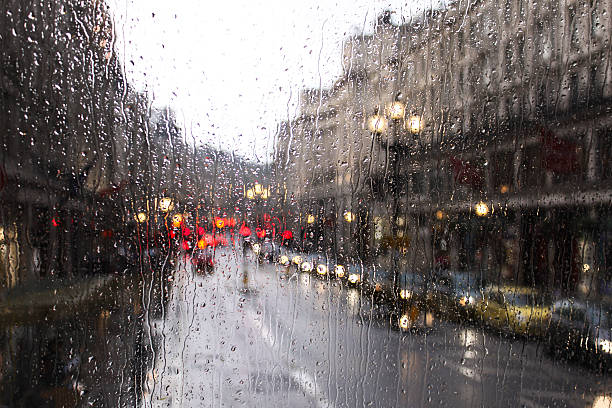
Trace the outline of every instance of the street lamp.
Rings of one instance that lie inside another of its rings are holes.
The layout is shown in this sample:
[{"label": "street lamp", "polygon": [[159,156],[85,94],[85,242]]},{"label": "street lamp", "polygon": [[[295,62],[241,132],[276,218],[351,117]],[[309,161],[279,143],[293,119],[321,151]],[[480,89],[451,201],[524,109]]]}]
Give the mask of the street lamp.
[{"label": "street lamp", "polygon": [[478,202],[474,207],[476,215],[482,217],[486,216],[489,212],[489,209],[487,204],[482,201]]},{"label": "street lamp", "polygon": [[[409,114],[407,118],[406,105],[401,99],[401,95],[399,92],[393,101],[385,105],[385,116],[381,116],[377,107],[368,121],[368,127],[373,137],[375,136],[380,144],[389,150],[390,156],[387,161],[392,163],[391,187],[391,192],[393,196],[393,219],[398,221],[392,224],[392,235],[400,237],[398,227],[402,227],[405,220],[399,216],[400,174],[400,165],[399,161],[401,153],[410,147],[403,143],[400,139],[405,130],[414,136],[419,135],[423,128],[423,121],[420,115]],[[399,282],[399,269],[395,255],[393,255],[394,283],[394,293],[398,296]]]},{"label": "street lamp", "polygon": [[166,213],[170,211],[174,208],[174,204],[172,199],[169,197],[164,197],[160,199],[159,206],[160,211]]},{"label": "street lamp", "polygon": [[264,200],[268,199],[270,195],[270,187],[266,188],[262,185],[258,183],[257,183],[251,188],[247,189],[245,194],[247,198],[252,200],[258,198],[260,198]]},{"label": "street lamp", "polygon": [[354,221],[355,217],[353,213],[350,211],[346,211],[344,214],[344,218],[346,222],[350,223]]},{"label": "street lamp", "polygon": [[148,216],[147,214],[143,212],[139,212],[135,217],[136,221],[140,223],[143,223],[147,221],[148,220]]},{"label": "street lamp", "polygon": [[395,120],[397,120],[404,119],[405,113],[405,106],[401,101],[397,100],[396,100],[391,103],[387,104],[386,112],[390,119]]},{"label": "street lamp", "polygon": [[179,228],[183,222],[184,219],[182,214],[178,213],[172,217],[172,226],[175,228]]},{"label": "street lamp", "polygon": [[372,117],[370,117],[368,123],[368,127],[371,132],[377,135],[379,135],[386,131],[388,126],[388,120],[383,116],[379,115],[377,109]]},{"label": "street lamp", "polygon": [[405,123],[406,128],[413,134],[417,135],[421,131],[423,126],[423,122],[420,116],[414,115],[413,115],[409,117],[409,118]]}]

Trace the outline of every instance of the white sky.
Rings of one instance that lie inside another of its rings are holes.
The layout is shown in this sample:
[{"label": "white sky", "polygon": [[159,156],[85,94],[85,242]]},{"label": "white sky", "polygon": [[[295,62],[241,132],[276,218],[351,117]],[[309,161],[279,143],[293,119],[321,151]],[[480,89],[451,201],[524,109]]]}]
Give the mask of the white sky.
[{"label": "white sky", "polygon": [[[410,8],[424,0],[332,0],[307,3],[299,0],[245,0],[223,1],[197,0],[109,0],[114,17],[118,40],[116,49],[126,68],[129,80],[137,89],[147,92],[156,106],[169,106],[176,111],[179,122],[189,138],[193,136],[197,141],[226,150],[231,150],[252,160],[268,160],[273,147],[275,128],[280,121],[295,116],[299,90],[308,87],[329,87],[341,73],[341,45],[344,38],[352,33],[371,32],[375,17],[386,9],[395,11],[397,20],[408,17]],[[424,7],[432,7],[428,0]]]}]

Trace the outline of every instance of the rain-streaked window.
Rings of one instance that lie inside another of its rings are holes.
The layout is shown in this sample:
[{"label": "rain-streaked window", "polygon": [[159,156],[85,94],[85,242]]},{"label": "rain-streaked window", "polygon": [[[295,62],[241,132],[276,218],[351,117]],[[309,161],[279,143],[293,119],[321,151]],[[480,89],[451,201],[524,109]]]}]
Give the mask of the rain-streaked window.
[{"label": "rain-streaked window", "polygon": [[109,0],[6,0],[0,10],[0,407],[350,407],[354,406],[612,407],[612,183],[612,5],[609,0],[354,1],[316,2]]}]

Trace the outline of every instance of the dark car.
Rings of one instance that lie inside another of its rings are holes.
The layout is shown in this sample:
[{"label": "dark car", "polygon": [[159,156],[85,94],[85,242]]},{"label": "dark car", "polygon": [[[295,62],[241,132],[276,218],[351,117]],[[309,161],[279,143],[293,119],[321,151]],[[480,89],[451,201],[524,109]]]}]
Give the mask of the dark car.
[{"label": "dark car", "polygon": [[428,286],[428,279],[422,274],[409,272],[400,273],[400,283],[399,300],[395,314],[392,319],[393,325],[403,331],[430,328],[434,325],[434,317],[430,305],[430,294]]},{"label": "dark car", "polygon": [[261,245],[259,255],[261,259],[271,262],[278,258],[280,253],[279,246],[277,243],[271,240],[265,240]]},{"label": "dark car", "polygon": [[571,359],[576,359],[609,372],[612,368],[612,302],[593,302],[570,299],[563,299],[554,303],[551,314],[551,318],[548,333],[548,341],[549,351],[556,356]]},{"label": "dark car", "polygon": [[445,271],[434,272],[431,283],[432,297],[432,304],[438,314],[452,320],[473,320],[475,317],[475,309],[482,297],[481,280],[469,272]]},{"label": "dark car", "polygon": [[212,273],[214,266],[214,248],[209,246],[203,249],[196,249],[193,253],[191,259],[197,273]]}]

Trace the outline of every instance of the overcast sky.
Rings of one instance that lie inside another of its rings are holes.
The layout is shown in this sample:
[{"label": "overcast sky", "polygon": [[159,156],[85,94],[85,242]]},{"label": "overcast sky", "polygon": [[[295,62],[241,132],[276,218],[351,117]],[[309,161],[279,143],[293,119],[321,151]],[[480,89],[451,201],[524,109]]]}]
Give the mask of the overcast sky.
[{"label": "overcast sky", "polygon": [[[224,150],[232,150],[253,160],[268,160],[271,152],[277,123],[295,115],[299,90],[308,87],[328,87],[341,73],[341,45],[344,38],[352,34],[372,31],[373,21],[384,9],[394,10],[397,22],[414,12],[417,2],[396,0],[347,0],[310,2],[295,0],[255,0],[223,1],[195,0],[109,0],[114,17],[118,39],[116,47],[130,80],[139,90],[147,92],[156,106],[169,106],[176,111],[179,122],[188,137]],[[432,7],[426,0],[424,7]]]}]

